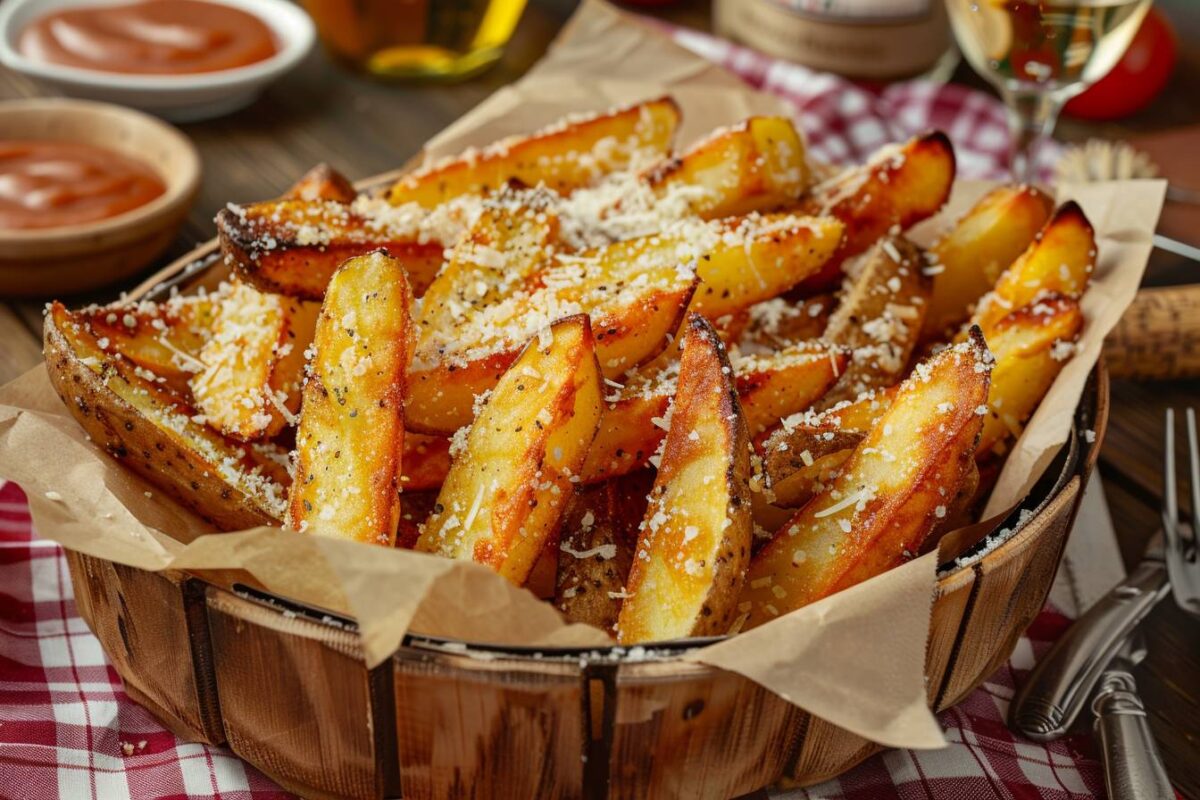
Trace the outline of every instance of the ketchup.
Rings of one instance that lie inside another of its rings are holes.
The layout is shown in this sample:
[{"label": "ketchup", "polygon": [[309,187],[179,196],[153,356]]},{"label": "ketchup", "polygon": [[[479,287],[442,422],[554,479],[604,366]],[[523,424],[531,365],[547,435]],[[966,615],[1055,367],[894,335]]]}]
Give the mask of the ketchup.
[{"label": "ketchup", "polygon": [[14,230],[58,227],[91,222],[115,216],[148,203],[165,192],[165,184],[154,170],[140,162],[104,148],[78,143],[42,141],[0,141],[0,229]]},{"label": "ketchup", "polygon": [[35,60],[107,72],[153,74],[184,74],[220,71],[264,61],[279,52],[271,29],[257,16],[226,5],[198,0],[146,0],[123,5],[72,7],[40,17],[22,31],[17,45],[21,53]]}]

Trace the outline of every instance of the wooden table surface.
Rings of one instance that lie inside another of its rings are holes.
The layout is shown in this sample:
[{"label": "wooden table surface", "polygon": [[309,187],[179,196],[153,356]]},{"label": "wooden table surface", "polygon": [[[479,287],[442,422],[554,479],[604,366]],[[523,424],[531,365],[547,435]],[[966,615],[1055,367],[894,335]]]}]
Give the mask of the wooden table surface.
[{"label": "wooden table surface", "polygon": [[[499,87],[515,79],[537,60],[574,5],[573,0],[532,0],[503,62],[480,78],[454,86],[387,85],[344,71],[317,51],[300,68],[272,88],[254,106],[231,116],[182,128],[198,145],[205,166],[200,195],[181,235],[164,262],[214,235],[212,217],[228,201],[248,201],[277,195],[312,164],[325,160],[355,180],[402,165],[428,138]],[[1161,488],[1161,432],[1163,409],[1196,403],[1200,380],[1143,384],[1114,380],[1112,413],[1101,459],[1102,475],[1125,562],[1134,563],[1156,526]],[[1200,623],[1187,617],[1168,600],[1148,620],[1149,657],[1138,673],[1155,732],[1173,780],[1184,796],[1200,800]],[[1179,31],[1180,61],[1170,86],[1148,109],[1118,124],[1091,125],[1065,119],[1058,132],[1065,139],[1092,136],[1126,137],[1200,123],[1200,18],[1190,0],[1159,0]],[[0,383],[40,363],[41,312],[44,300],[0,303]],[[1200,281],[1200,265],[1155,251],[1146,284],[1167,285]],[[707,28],[710,13],[705,2],[685,2],[656,13],[674,21]],[[19,76],[0,69],[0,99],[38,95],[37,87]],[[124,286],[74,301],[109,300]],[[956,77],[974,85],[983,84],[963,66]],[[1161,164],[1169,178],[1176,165]],[[1200,128],[1193,128],[1196,144],[1200,146]]]}]

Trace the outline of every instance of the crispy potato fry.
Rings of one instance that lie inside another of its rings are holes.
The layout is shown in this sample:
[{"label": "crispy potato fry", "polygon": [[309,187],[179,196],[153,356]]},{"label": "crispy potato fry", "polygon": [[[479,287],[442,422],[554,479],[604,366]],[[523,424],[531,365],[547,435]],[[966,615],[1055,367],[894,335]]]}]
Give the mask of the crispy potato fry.
[{"label": "crispy potato fry", "polygon": [[[735,312],[781,294],[822,269],[838,248],[843,236],[843,225],[832,217],[807,217],[788,214],[768,214],[729,219],[710,223],[709,231],[717,233],[722,241],[705,246],[706,251],[696,262],[696,272],[700,279],[690,310],[696,311],[711,319]],[[686,240],[696,241],[689,235]]]},{"label": "crispy potato fry", "polygon": [[412,352],[411,294],[402,265],[380,251],[348,260],[331,278],[313,339],[314,353],[304,385],[300,422],[296,437],[296,476],[289,495],[288,524],[295,529],[390,546],[395,540],[400,510],[400,481],[404,436],[402,403],[405,374]]},{"label": "crispy potato fry", "polygon": [[87,325],[97,338],[97,343],[105,353],[118,354],[151,373],[184,398],[190,395],[189,380],[205,367],[198,358],[210,333],[220,297],[217,293],[191,296],[178,296],[159,304],[143,303],[133,306],[92,306],[73,312],[75,317]]},{"label": "crispy potato fry", "polygon": [[740,608],[749,615],[747,626],[757,625],[886,571],[916,553],[962,483],[971,463],[983,418],[979,412],[987,398],[990,359],[981,335],[976,333],[970,341],[943,351],[921,366],[901,385],[895,400],[843,466],[837,479],[809,501],[752,561]]},{"label": "crispy potato fry", "polygon": [[726,633],[729,629],[750,556],[751,543],[749,434],[742,416],[726,352],[709,324],[697,314],[688,317],[677,391],[660,467],[651,493],[617,626],[617,639],[623,644]]},{"label": "crispy potato fry", "polygon": [[451,461],[450,454],[450,441],[445,437],[406,432],[404,440],[401,462],[402,471],[401,486],[404,493],[439,489],[448,473]]},{"label": "crispy potato fry", "polygon": [[897,384],[904,374],[917,343],[932,283],[922,271],[922,254],[916,246],[899,236],[883,238],[869,254],[838,308],[831,316],[824,334],[826,341],[851,348],[852,354],[848,367],[837,386],[821,400],[825,407],[856,398],[864,392]]},{"label": "crispy potato fry", "polygon": [[563,195],[585,186],[607,173],[628,168],[668,153],[680,120],[680,109],[672,99],[665,97],[625,108],[580,118],[567,118],[532,134],[502,140],[480,150],[473,150],[432,164],[400,178],[390,190],[389,199],[393,205],[413,203],[430,209],[463,194],[482,194],[515,180],[530,186],[542,185]]},{"label": "crispy potato fry", "polygon": [[1086,288],[1095,265],[1096,251],[1093,229],[1082,210],[1073,200],[1060,207],[1021,257],[1002,274],[993,290],[982,298],[971,320],[971,325],[978,325],[987,336],[997,322],[1011,311],[1033,303],[1041,295],[1054,293],[1070,298],[1079,298]]},{"label": "crispy potato fry", "polygon": [[397,528],[395,547],[402,549],[414,549],[420,535],[420,530],[425,521],[432,512],[437,499],[438,491],[436,490],[410,491],[403,492],[401,512]]},{"label": "crispy potato fry", "polygon": [[842,265],[846,259],[864,252],[880,238],[896,227],[904,230],[936,213],[948,199],[956,171],[955,156],[949,139],[942,132],[932,132],[914,138],[901,145],[890,145],[881,149],[865,164],[842,172],[814,187],[809,197],[800,204],[804,213],[833,216],[845,224],[845,237],[837,253],[825,263],[821,271],[805,281],[799,289],[808,294],[833,288],[840,282]]},{"label": "crispy potato fry", "polygon": [[654,476],[650,470],[642,470],[604,483],[578,489],[563,519],[554,603],[569,621],[591,624],[613,634],[617,622],[637,540],[638,526],[644,515]]},{"label": "crispy potato fry", "polygon": [[786,442],[779,442],[775,448],[767,450],[763,460],[763,470],[773,505],[784,508],[797,508],[803,505],[835,477],[849,456],[866,437],[866,431],[850,430],[844,431],[829,427],[797,426],[789,432]]},{"label": "crispy potato fry", "polygon": [[[832,386],[847,362],[847,352],[817,341],[798,344],[769,355],[732,357],[731,362],[742,412],[752,437],[778,423],[782,418],[808,408]],[[593,483],[647,466],[665,436],[667,412],[676,389],[681,362],[676,362],[667,368],[653,373],[640,374],[614,396],[607,397],[599,431],[588,454],[582,474],[584,483]]]},{"label": "crispy potato fry", "polygon": [[577,475],[596,431],[602,401],[600,375],[590,325],[583,314],[561,320],[533,339],[491,392],[465,436],[465,450],[454,458],[434,509],[417,544],[418,550],[486,564],[517,585],[523,584],[558,525],[573,487],[570,478]]},{"label": "crispy potato fry", "polygon": [[529,280],[552,262],[558,245],[559,223],[550,203],[549,193],[543,190],[505,190],[485,203],[483,212],[471,227],[449,252],[446,262],[423,296],[418,322],[420,331],[441,335],[450,334],[475,311],[499,302],[526,288]]},{"label": "crispy potato fry", "polygon": [[359,194],[351,182],[343,175],[326,163],[320,163],[312,168],[284,193],[283,198],[307,201],[332,201],[350,204]]},{"label": "crispy potato fry", "polygon": [[240,282],[234,282],[220,299],[213,320],[211,333],[197,357],[203,369],[192,376],[189,388],[196,404],[210,426],[231,437],[247,441],[273,437],[287,424],[294,421],[300,402],[299,388],[304,366],[304,352],[311,341],[319,306],[278,295],[267,294]]},{"label": "crispy potato fry", "polygon": [[223,259],[244,279],[264,291],[317,301],[321,300],[331,276],[345,260],[383,248],[402,263],[414,292],[421,295],[442,266],[445,239],[452,243],[467,222],[460,220],[457,210],[449,208],[444,216],[453,222],[439,224],[443,217],[421,210],[405,214],[381,201],[362,197],[351,205],[336,201],[275,200],[240,206],[231,204],[217,213],[216,222]]},{"label": "crispy potato fry", "polygon": [[985,419],[977,451],[980,456],[989,454],[1008,439],[1018,437],[1025,422],[1029,419],[1074,350],[1073,344],[1083,327],[1083,315],[1076,300],[1059,295],[1050,295],[1010,313],[994,324],[987,338],[995,358],[988,404],[989,412]]},{"label": "crispy potato fry", "polygon": [[736,125],[718,130],[677,158],[669,159],[646,172],[645,178],[659,195],[687,186],[690,195],[688,205],[692,213],[710,219],[772,209],[794,201],[807,189],[810,178],[803,141],[792,122],[784,117],[751,117]]},{"label": "crispy potato fry", "polygon": [[820,338],[823,334],[836,303],[833,295],[823,294],[796,301],[780,297],[758,303],[748,308],[748,322],[737,341],[739,349],[746,353],[771,352],[804,341]]},{"label": "crispy potato fry", "polygon": [[948,232],[932,245],[927,254],[931,265],[926,271],[933,274],[933,286],[921,338],[926,341],[939,338],[966,320],[970,315],[972,306],[995,284],[1000,274],[1024,252],[1050,216],[1054,204],[1049,197],[1033,186],[1000,186],[984,196]]},{"label": "crispy potato fry", "polygon": [[223,531],[278,523],[285,511],[286,454],[269,445],[246,445],[229,439],[193,420],[196,413],[154,376],[122,356],[104,351],[86,319],[72,315],[58,302],[50,306],[44,324],[45,357],[51,383],[71,413],[96,444],[126,466]]},{"label": "crispy potato fry", "polygon": [[497,302],[459,311],[452,326],[421,327],[405,411],[407,422],[416,431],[448,435],[471,422],[474,398],[492,388],[517,357],[523,344],[552,321],[577,313],[588,313],[595,335],[595,349],[605,376],[615,376],[656,356],[666,345],[669,335],[676,330],[695,287],[695,277],[680,261],[675,242],[653,237],[614,244],[592,253],[557,262],[538,273],[534,287],[512,292]]}]

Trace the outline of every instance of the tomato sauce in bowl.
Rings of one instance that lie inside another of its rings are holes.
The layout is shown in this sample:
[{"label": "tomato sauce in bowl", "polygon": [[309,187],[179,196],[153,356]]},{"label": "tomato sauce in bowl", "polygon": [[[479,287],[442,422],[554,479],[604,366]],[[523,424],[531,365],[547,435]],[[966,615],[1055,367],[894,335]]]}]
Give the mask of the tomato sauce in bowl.
[{"label": "tomato sauce in bowl", "polygon": [[280,51],[271,29],[260,17],[234,7],[203,0],[144,0],[123,5],[81,6],[61,9],[34,20],[19,34],[18,49],[23,56],[39,61],[105,72],[159,75],[208,73],[232,69],[266,61]]},{"label": "tomato sauce in bowl", "polygon": [[114,217],[144,205],[165,193],[167,186],[155,170],[139,161],[108,149],[83,143],[48,141],[0,140],[0,230],[23,230],[53,228],[84,224]]}]

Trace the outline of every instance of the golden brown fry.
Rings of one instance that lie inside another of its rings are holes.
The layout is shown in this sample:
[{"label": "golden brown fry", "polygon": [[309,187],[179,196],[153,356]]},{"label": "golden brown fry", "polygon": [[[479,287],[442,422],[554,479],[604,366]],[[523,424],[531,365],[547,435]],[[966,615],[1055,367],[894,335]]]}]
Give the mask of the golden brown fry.
[{"label": "golden brown fry", "polygon": [[987,338],[995,358],[988,404],[989,412],[985,420],[977,451],[979,456],[986,456],[1008,439],[1018,437],[1024,424],[1033,413],[1063,367],[1074,353],[1074,344],[1083,326],[1083,315],[1076,300],[1059,295],[1048,295],[1035,303],[1012,312],[994,324]]},{"label": "golden brown fry", "polygon": [[649,502],[618,621],[617,638],[622,644],[726,633],[732,623],[751,548],[749,435],[741,413],[725,349],[709,324],[696,314],[688,315],[678,386],[662,459]]},{"label": "golden brown fry", "polygon": [[753,560],[740,608],[749,615],[747,626],[761,624],[888,570],[915,554],[960,487],[968,471],[982,423],[989,382],[989,354],[977,331],[970,341],[943,351],[919,367],[900,387],[895,400],[843,466],[837,479],[809,501]]},{"label": "golden brown fry", "polygon": [[126,466],[223,531],[277,523],[283,516],[287,456],[271,446],[247,445],[230,440],[193,419],[197,413],[154,376],[118,354],[105,352],[86,320],[71,314],[58,302],[49,308],[44,325],[45,357],[51,383],[75,419],[97,445]]},{"label": "golden brown fry", "polygon": [[775,208],[794,201],[808,188],[809,174],[803,141],[790,120],[784,117],[751,117],[734,126],[718,130],[677,158],[670,159],[648,171],[645,178],[660,196],[684,186],[689,193],[688,205],[691,212],[707,219],[738,215]]},{"label": "golden brown fry", "polygon": [[766,449],[763,461],[763,470],[773,504],[783,508],[797,508],[802,506],[834,478],[852,452],[866,436],[866,432],[857,430],[839,430],[826,426],[797,426],[787,433],[786,441],[774,442],[774,447]]},{"label": "golden brown fry", "polygon": [[400,481],[404,436],[402,403],[405,374],[412,351],[411,295],[402,265],[380,251],[348,260],[331,279],[313,339],[314,353],[304,385],[300,423],[296,438],[296,476],[289,496],[288,523],[294,529],[389,546],[394,544],[400,510]]},{"label": "golden brown fry", "polygon": [[972,306],[995,284],[1000,274],[1024,252],[1050,216],[1054,204],[1048,196],[1030,185],[998,187],[984,196],[943,236],[928,250],[927,257],[931,265],[926,271],[933,274],[933,289],[923,327],[922,339],[927,341],[937,339],[966,320],[970,315]]},{"label": "golden brown fry", "polygon": [[936,213],[948,199],[955,175],[955,156],[949,139],[942,132],[932,132],[914,138],[903,144],[884,147],[865,164],[841,173],[815,186],[800,208],[806,213],[833,216],[845,224],[846,235],[838,251],[824,266],[821,271],[804,282],[801,289],[808,293],[834,288],[840,281],[842,264],[850,257],[864,252],[886,233],[904,230]]},{"label": "golden brown fry", "polygon": [[208,424],[224,434],[247,441],[273,437],[289,422],[294,422],[299,406],[299,388],[304,362],[304,353],[312,338],[318,306],[278,295],[265,294],[241,282],[235,282],[221,295],[212,323],[211,333],[197,357],[203,368],[192,376],[190,383],[191,394]]},{"label": "golden brown fry", "polygon": [[918,340],[932,282],[921,270],[923,259],[919,249],[903,237],[884,237],[867,256],[862,268],[852,282],[837,310],[831,316],[824,335],[824,340],[849,348],[853,352],[849,364],[838,385],[822,399],[822,406],[829,407],[839,402],[856,399],[863,392],[895,385],[904,374]]},{"label": "golden brown fry", "polygon": [[600,372],[588,318],[578,314],[558,322],[533,339],[487,397],[465,437],[465,449],[454,458],[435,507],[418,542],[418,550],[486,564],[517,585],[523,584],[557,527],[587,451],[596,432],[601,403]]},{"label": "golden brown fry", "polygon": [[283,194],[282,198],[306,201],[332,201],[350,204],[359,194],[351,182],[343,175],[326,163],[320,163],[309,170]]},{"label": "golden brown fry", "polygon": [[394,205],[414,203],[431,208],[461,195],[486,193],[514,180],[530,186],[542,185],[562,195],[588,185],[607,173],[628,168],[669,152],[680,117],[679,108],[671,98],[665,97],[625,108],[581,118],[568,118],[532,134],[505,139],[479,150],[473,150],[433,164],[401,178],[390,190],[389,201]]},{"label": "golden brown fry", "polygon": [[182,397],[190,396],[189,380],[205,367],[199,360],[200,352],[209,336],[220,297],[217,293],[192,296],[178,296],[159,304],[142,303],[136,305],[91,306],[72,313],[95,334],[98,344],[105,353],[122,355],[137,366],[147,370]]},{"label": "golden brown fry", "polygon": [[450,466],[450,441],[446,437],[425,435],[406,431],[404,439],[404,448],[401,460],[402,471],[401,484],[404,493],[439,489],[444,481]]},{"label": "golden brown fry", "polygon": [[820,338],[823,334],[836,302],[831,294],[821,294],[801,300],[793,301],[782,296],[755,304],[748,309],[748,322],[737,343],[740,349],[746,352],[773,351],[808,340]]},{"label": "golden brown fry", "polygon": [[987,336],[996,323],[1010,312],[1035,302],[1040,295],[1055,294],[1078,299],[1086,288],[1095,265],[1096,249],[1093,229],[1082,210],[1073,200],[1061,206],[1021,257],[1001,275],[994,289],[984,296],[972,318],[971,324],[979,326]]},{"label": "golden brown fry", "polygon": [[[846,351],[818,342],[807,342],[791,346],[776,353],[758,356],[735,356],[731,361],[742,412],[752,436],[778,423],[781,418],[807,409],[832,386],[847,362]],[[658,372],[640,375],[607,401],[600,428],[583,468],[583,481],[589,483],[624,474],[647,465],[665,436],[667,411],[676,388],[680,361]]]},{"label": "golden brown fry", "polygon": [[578,489],[563,519],[554,603],[568,621],[589,624],[611,633],[615,630],[637,540],[638,526],[643,517],[654,476],[650,470],[642,470],[617,479]]},{"label": "golden brown fry", "polygon": [[[442,238],[432,236],[428,212],[403,214],[382,202],[364,198],[350,205],[335,201],[276,200],[240,206],[231,205],[217,213],[216,222],[223,258],[240,276],[263,291],[319,302],[331,277],[345,260],[383,248],[403,265],[414,293],[421,295],[442,265],[444,247]],[[447,226],[444,236],[457,235],[458,226]]]}]

